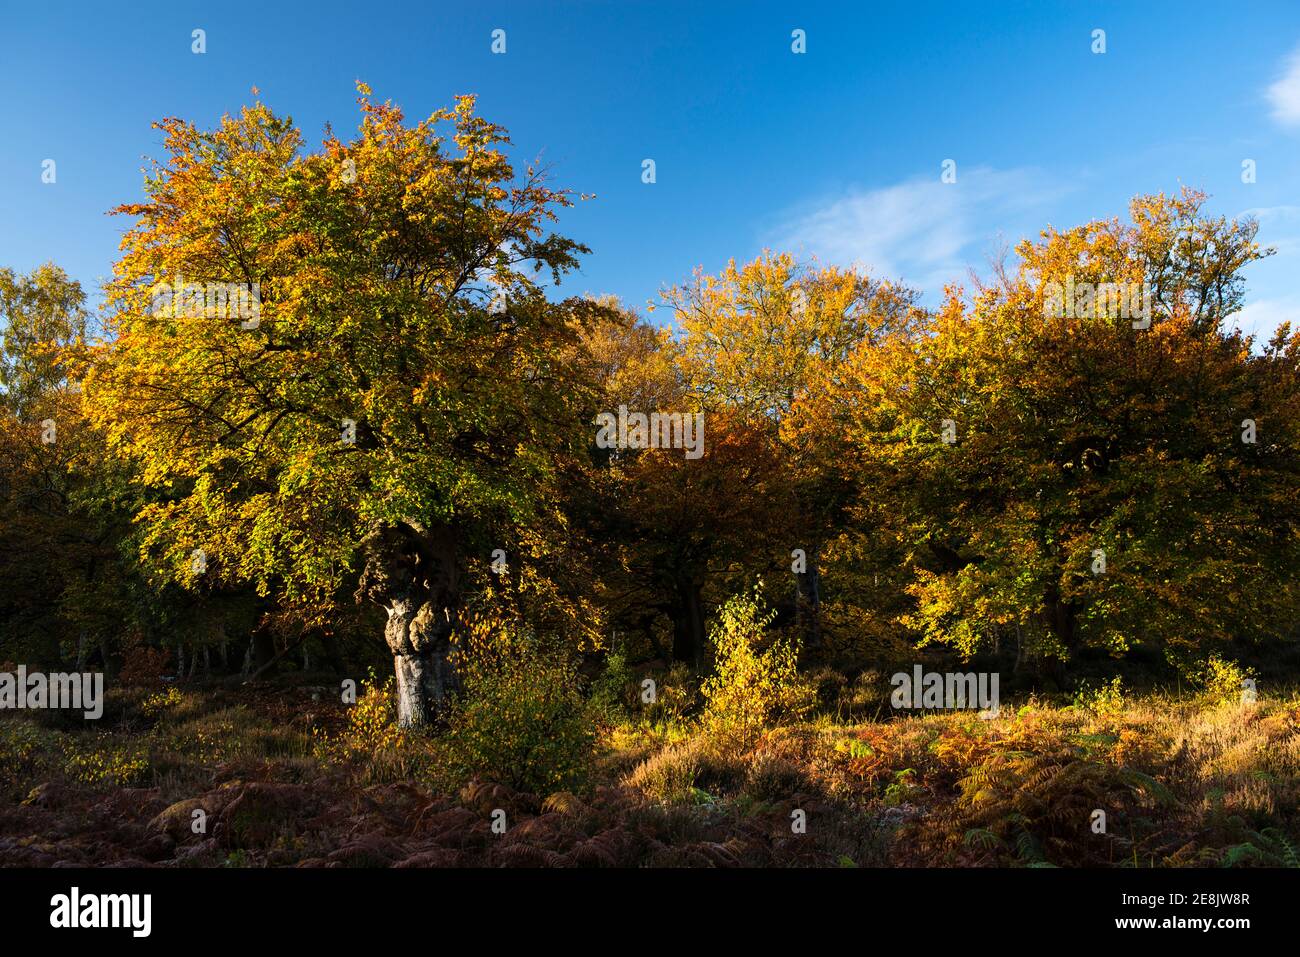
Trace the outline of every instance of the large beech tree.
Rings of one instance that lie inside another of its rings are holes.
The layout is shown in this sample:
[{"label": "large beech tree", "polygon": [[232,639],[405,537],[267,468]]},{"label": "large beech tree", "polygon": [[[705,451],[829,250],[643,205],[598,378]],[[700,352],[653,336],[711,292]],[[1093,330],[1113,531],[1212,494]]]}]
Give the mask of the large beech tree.
[{"label": "large beech tree", "polygon": [[[143,482],[168,493],[139,512],[149,558],[184,583],[203,577],[256,583],[260,592],[323,613],[353,591],[387,610],[384,638],[395,659],[400,723],[426,723],[450,690],[449,645],[462,599],[465,559],[495,547],[494,529],[530,521],[547,499],[559,458],[590,437],[575,425],[576,395],[564,359],[588,302],[548,302],[540,279],[558,283],[585,248],[548,230],[572,195],[550,188],[537,168],[517,176],[505,154],[506,132],[476,115],[470,96],[412,126],[395,105],[376,103],[362,84],[360,130],[349,142],[327,133],[321,148],[310,151],[292,121],[257,103],[208,132],[175,118],[161,122],[168,157],[146,176],[146,200],[118,208],[136,220],[124,237],[108,301],[113,334],[87,381],[91,409],[114,449],[138,462]],[[260,299],[260,309],[233,315],[214,297],[166,302],[158,283],[243,288]]]}]

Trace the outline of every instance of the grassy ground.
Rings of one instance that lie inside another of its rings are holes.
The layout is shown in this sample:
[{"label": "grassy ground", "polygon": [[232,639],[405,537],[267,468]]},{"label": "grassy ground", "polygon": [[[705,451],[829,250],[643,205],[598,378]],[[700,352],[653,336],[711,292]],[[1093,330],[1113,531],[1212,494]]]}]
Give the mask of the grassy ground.
[{"label": "grassy ground", "polygon": [[509,773],[468,773],[446,737],[403,734],[392,727],[386,698],[376,692],[345,708],[333,687],[287,684],[248,689],[226,686],[114,691],[96,731],[86,731],[80,719],[12,713],[0,716],[0,864],[10,866],[95,865],[220,866],[916,866],[920,865],[1197,866],[1300,865],[1300,694],[1262,695],[1254,704],[1189,696],[1099,694],[1071,703],[1033,699],[1008,704],[991,720],[964,711],[867,721],[851,719],[838,703],[802,723],[762,731],[728,743],[683,714],[605,717],[581,781],[551,793],[534,793]]}]

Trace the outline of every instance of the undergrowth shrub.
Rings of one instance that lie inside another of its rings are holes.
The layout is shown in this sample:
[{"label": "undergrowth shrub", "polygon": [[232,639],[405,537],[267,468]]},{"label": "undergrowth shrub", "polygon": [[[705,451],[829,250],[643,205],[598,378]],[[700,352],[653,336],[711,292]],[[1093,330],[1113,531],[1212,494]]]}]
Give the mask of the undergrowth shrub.
[{"label": "undergrowth shrub", "polygon": [[1253,670],[1223,659],[1216,654],[1211,656],[1202,662],[1188,675],[1193,684],[1213,700],[1221,702],[1239,702],[1243,700],[1243,692],[1247,686],[1247,681],[1255,678]]},{"label": "undergrowth shrub", "polygon": [[698,754],[689,745],[679,744],[669,746],[641,762],[625,779],[626,785],[639,791],[649,800],[664,804],[686,804],[691,803],[699,770]]},{"label": "undergrowth shrub", "polygon": [[394,695],[395,679],[391,676],[381,683],[372,669],[367,678],[362,680],[362,691],[356,702],[349,708],[342,743],[353,754],[369,754],[395,746],[400,742],[403,732],[398,726]]},{"label": "undergrowth shrub", "polygon": [[[1155,833],[1157,819],[1176,805],[1176,799],[1162,783],[1138,771],[1080,758],[1075,750],[1058,746],[1039,754],[1027,751],[999,751],[974,764],[960,781],[958,800],[935,812],[924,824],[921,842],[936,851],[945,844],[954,851],[958,846],[964,863],[1097,865],[1111,863],[1138,848],[1132,839]],[[1121,844],[1090,829],[1091,816],[1096,808],[1108,809],[1110,832],[1124,838]]]},{"label": "undergrowth shrub", "polygon": [[1076,706],[1100,716],[1112,716],[1123,712],[1126,706],[1126,696],[1122,676],[1117,676],[1110,682],[1093,687],[1088,681],[1081,682],[1074,695],[1073,702]]},{"label": "undergrowth shrub", "polygon": [[316,756],[326,762],[347,767],[359,782],[366,785],[388,783],[415,778],[438,778],[439,744],[429,735],[417,729],[403,729],[398,726],[395,699],[395,679],[391,676],[382,682],[372,669],[361,684],[361,694],[347,712],[345,726],[335,735],[316,731]]},{"label": "undergrowth shrub", "polygon": [[604,669],[591,683],[587,702],[595,718],[603,723],[613,725],[625,719],[633,712],[636,699],[636,690],[634,686],[634,677],[628,665],[626,649],[620,645],[614,645],[608,653]]},{"label": "undergrowth shrub", "polygon": [[728,753],[705,735],[698,736],[673,742],[639,763],[622,781],[625,785],[639,791],[653,802],[670,805],[710,803],[721,795],[739,790],[745,782],[747,771],[744,761]]},{"label": "undergrowth shrub", "polygon": [[148,695],[140,704],[140,710],[147,718],[156,718],[172,710],[182,703],[184,699],[179,689],[174,686],[170,686],[164,690]]},{"label": "undergrowth shrub", "polygon": [[1300,839],[1287,835],[1281,828],[1269,827],[1258,831],[1246,830],[1246,840],[1227,849],[1223,857],[1223,865],[1231,867],[1271,867],[1300,868]]},{"label": "undergrowth shrub", "polygon": [[585,784],[591,763],[595,734],[591,715],[580,694],[576,662],[570,654],[551,647],[520,623],[478,618],[467,623],[452,656],[460,686],[451,706],[447,739],[451,764],[463,777],[478,776],[518,789],[544,794],[560,790],[575,790]]},{"label": "undergrowth shrub", "polygon": [[38,777],[43,775],[49,768],[52,755],[57,753],[59,735],[26,721],[14,719],[0,720],[0,794],[12,794],[24,790]]},{"label": "undergrowth shrub", "polygon": [[150,646],[144,643],[143,639],[132,635],[123,651],[123,663],[118,676],[118,682],[125,686],[154,687],[161,685],[169,664],[170,654],[167,650]]},{"label": "undergrowth shrub", "polygon": [[815,691],[797,672],[798,644],[796,639],[776,639],[763,651],[764,633],[775,614],[760,615],[755,597],[744,595],[732,598],[722,607],[710,636],[714,651],[715,671],[702,688],[705,701],[704,725],[706,730],[731,746],[749,748],[765,729],[783,721],[795,720],[807,713],[815,703]]},{"label": "undergrowth shrub", "polygon": [[69,742],[66,750],[64,770],[68,777],[76,782],[93,786],[136,787],[148,783],[152,770],[143,741],[115,742],[107,735],[97,735],[92,745],[81,741]]},{"label": "undergrowth shrub", "polygon": [[699,690],[689,665],[676,661],[667,671],[654,676],[656,684],[654,700],[648,703],[642,702],[639,706],[646,720],[655,727],[668,728],[680,725],[689,714],[698,706]]},{"label": "undergrowth shrub", "polygon": [[636,671],[628,663],[625,649],[616,646],[608,654],[605,670],[591,682],[588,703],[594,719],[608,728],[626,728],[652,729],[668,735],[698,706],[698,688],[690,667],[682,662],[673,663],[667,670],[660,669]]}]

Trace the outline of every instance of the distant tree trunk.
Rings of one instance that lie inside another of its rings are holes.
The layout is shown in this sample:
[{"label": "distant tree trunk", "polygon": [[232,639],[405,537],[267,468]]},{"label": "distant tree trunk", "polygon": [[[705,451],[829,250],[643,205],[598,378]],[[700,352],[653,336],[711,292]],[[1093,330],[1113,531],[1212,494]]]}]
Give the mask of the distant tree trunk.
[{"label": "distant tree trunk", "polygon": [[340,675],[344,673],[346,669],[340,650],[337,638],[331,632],[325,632],[321,637],[325,655],[331,669],[335,674]]},{"label": "distant tree trunk", "polygon": [[692,664],[697,669],[702,668],[705,639],[705,622],[700,583],[683,579],[678,585],[674,614],[673,660]]},{"label": "distant tree trunk", "polygon": [[[809,647],[816,647],[820,645],[820,575],[819,568],[820,550],[819,546],[815,546],[807,551],[805,558],[805,571],[796,573],[796,614],[798,622],[806,625],[807,641]],[[805,623],[805,610],[808,618]]]},{"label": "distant tree trunk", "polygon": [[259,623],[250,637],[249,653],[246,672],[260,673],[267,669],[277,659],[277,652],[274,640],[268,628]]},{"label": "distant tree trunk", "polygon": [[451,636],[459,613],[459,537],[455,529],[446,525],[426,526],[410,519],[399,524],[380,527],[362,542],[366,560],[357,595],[383,606],[388,614],[383,637],[393,655],[397,687],[398,721],[401,728],[428,725],[443,711],[455,680],[450,660]]},{"label": "distant tree trunk", "polygon": [[1044,677],[1054,682],[1059,686],[1063,686],[1066,676],[1066,661],[1073,657],[1078,645],[1077,609],[1072,603],[1062,600],[1058,588],[1054,584],[1048,589],[1045,611],[1046,625],[1064,648],[1066,653],[1065,659],[1048,656],[1042,660],[1041,669]]},{"label": "distant tree trunk", "polygon": [[1051,617],[1051,625],[1053,632],[1069,653],[1073,653],[1077,645],[1077,630],[1076,609],[1071,603],[1055,600],[1049,605],[1049,613]]},{"label": "distant tree trunk", "polygon": [[666,663],[670,663],[668,658],[655,632],[653,622],[644,627],[644,632],[653,651],[655,658]]},{"label": "distant tree trunk", "polygon": [[[79,629],[76,672],[85,672],[87,657],[87,636],[85,628]],[[92,553],[87,563],[84,581],[89,585],[95,581],[99,562],[97,557]],[[101,647],[104,659],[103,668],[106,680],[109,676],[109,664],[106,645],[101,637]]]},{"label": "distant tree trunk", "polygon": [[110,654],[107,636],[101,635],[100,642],[100,650],[102,661],[102,665],[106,681],[110,680],[116,676],[117,670]]}]

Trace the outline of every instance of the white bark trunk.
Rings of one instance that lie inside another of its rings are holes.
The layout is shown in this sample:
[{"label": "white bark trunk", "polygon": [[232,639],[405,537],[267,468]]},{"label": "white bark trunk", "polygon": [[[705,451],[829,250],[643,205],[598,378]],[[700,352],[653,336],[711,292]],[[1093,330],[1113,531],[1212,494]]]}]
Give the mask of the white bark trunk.
[{"label": "white bark trunk", "polygon": [[397,525],[378,528],[363,543],[367,556],[357,594],[383,606],[387,613],[384,639],[393,655],[397,687],[399,726],[414,727],[428,724],[444,707],[452,682],[449,654],[455,610],[459,605],[458,570],[458,544],[455,530],[448,526],[426,527],[421,523],[409,520]]},{"label": "white bark trunk", "polygon": [[411,615],[407,602],[397,602],[389,611],[386,638],[394,654],[394,665],[397,687],[398,721],[400,727],[417,727],[427,725],[445,706],[450,688],[451,672],[448,656],[449,648],[444,642],[431,646],[422,640],[427,632],[428,606],[424,606],[424,614]]},{"label": "white bark trunk", "polygon": [[411,655],[397,655],[394,660],[397,688],[398,725],[403,728],[422,727],[429,723],[433,711],[430,684],[431,663],[425,656]]}]

